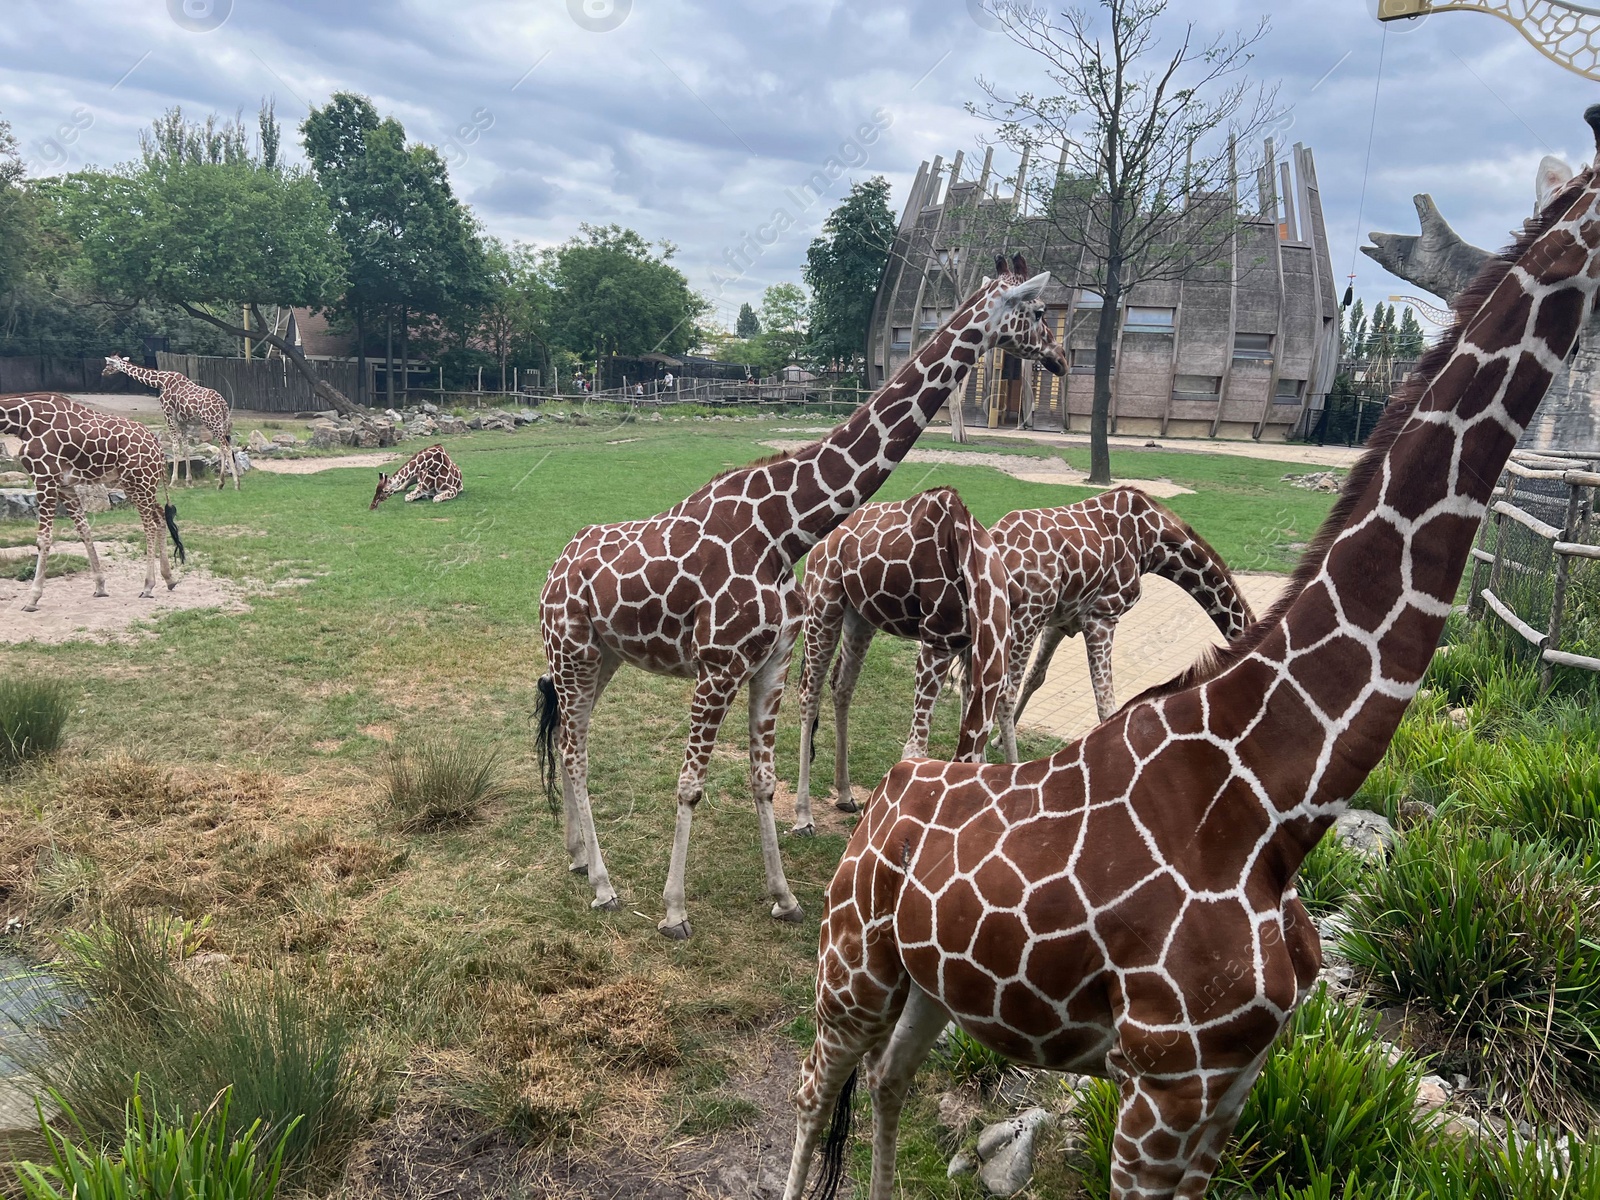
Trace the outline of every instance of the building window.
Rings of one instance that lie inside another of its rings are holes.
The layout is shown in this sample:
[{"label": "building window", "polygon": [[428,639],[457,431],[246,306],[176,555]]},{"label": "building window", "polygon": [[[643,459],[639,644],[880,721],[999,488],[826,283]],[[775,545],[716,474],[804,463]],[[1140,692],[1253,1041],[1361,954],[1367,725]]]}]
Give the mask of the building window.
[{"label": "building window", "polygon": [[1124,330],[1128,332],[1151,333],[1174,333],[1175,309],[1171,307],[1129,306],[1126,311]]},{"label": "building window", "polygon": [[1078,374],[1091,373],[1095,370],[1097,358],[1095,348],[1071,349],[1070,367],[1071,371]]},{"label": "building window", "polygon": [[1181,400],[1215,400],[1220,393],[1221,376],[1179,374],[1174,376],[1173,385],[1173,398]]},{"label": "building window", "polygon": [[954,308],[922,307],[920,314],[920,321],[919,328],[925,331],[934,330],[940,327],[954,315]]},{"label": "building window", "polygon": [[891,327],[891,350],[909,350],[911,339],[911,329],[907,327]]},{"label": "building window", "polygon": [[1306,381],[1297,379],[1288,379],[1280,378],[1277,383],[1273,403],[1299,405],[1302,400]]},{"label": "building window", "polygon": [[1273,356],[1273,335],[1256,333],[1236,333],[1234,337],[1233,358],[1237,360],[1270,360]]},{"label": "building window", "polygon": [[1076,308],[1097,310],[1103,307],[1103,298],[1097,293],[1087,290],[1079,290]]},{"label": "building window", "polygon": [[960,248],[950,248],[935,251],[931,256],[930,263],[939,269],[953,273],[960,267]]}]

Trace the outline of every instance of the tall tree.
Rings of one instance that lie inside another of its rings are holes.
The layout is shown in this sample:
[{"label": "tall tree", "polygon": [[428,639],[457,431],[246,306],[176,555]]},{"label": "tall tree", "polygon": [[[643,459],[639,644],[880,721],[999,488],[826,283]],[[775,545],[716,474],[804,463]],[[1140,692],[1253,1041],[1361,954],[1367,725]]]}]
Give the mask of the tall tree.
[{"label": "tall tree", "polygon": [[1364,357],[1369,329],[1368,319],[1361,299],[1357,298],[1349,309],[1344,331],[1343,357],[1356,362]]},{"label": "tall tree", "polygon": [[843,370],[860,370],[865,364],[865,346],[872,307],[895,234],[895,219],[888,203],[889,183],[881,176],[854,185],[825,221],[821,235],[809,244],[803,277],[813,296],[810,320],[812,358]]},{"label": "tall tree", "polygon": [[9,122],[0,118],[0,296],[9,295],[21,279],[35,239],[32,205],[23,185],[24,167]]},{"label": "tall tree", "polygon": [[796,361],[807,342],[810,313],[810,306],[804,291],[800,286],[790,283],[770,285],[763,293],[760,317],[763,333],[759,336],[766,341],[780,367]]},{"label": "tall tree", "polygon": [[497,361],[502,391],[507,385],[508,364],[531,345],[538,348],[537,360],[547,378],[554,357],[548,334],[553,306],[553,291],[541,268],[545,258],[523,244],[504,245],[497,239],[488,239],[485,244],[487,295],[478,315],[475,334]]},{"label": "tall tree", "polygon": [[1168,49],[1159,37],[1168,0],[1098,0],[1092,9],[1071,9],[1056,17],[1027,0],[997,0],[992,9],[1011,40],[1030,53],[1046,79],[1046,92],[1014,91],[980,79],[986,102],[971,109],[994,122],[998,140],[1061,166],[1017,183],[1045,218],[1051,243],[1076,250],[1084,262],[1082,277],[1071,282],[1100,294],[1102,303],[1096,328],[1090,482],[1105,485],[1111,481],[1108,440],[1113,358],[1125,295],[1138,284],[1210,274],[1224,260],[1239,218],[1234,202],[1236,170],[1230,137],[1251,142],[1270,116],[1277,90],[1249,83],[1241,75],[1268,29],[1265,19],[1251,31],[1198,42],[1194,23],[1175,25]]},{"label": "tall tree", "polygon": [[747,301],[742,304],[737,317],[735,331],[737,337],[746,339],[756,336],[762,331],[759,319],[755,311]]},{"label": "tall tree", "polygon": [[[333,217],[314,178],[296,169],[266,163],[259,150],[252,154],[242,123],[191,122],[175,109],[159,120],[142,143],[142,161],[110,172],[84,171],[67,177],[47,194],[58,206],[56,217],[73,241],[80,271],[98,291],[127,301],[171,305],[229,335],[263,341],[281,351],[325,402],[339,411],[355,411],[350,401],[315,373],[300,349],[271,328],[261,314],[261,305],[323,307],[338,297],[345,284],[345,257],[333,234]],[[243,308],[246,322],[233,319]]]},{"label": "tall tree", "polygon": [[1412,307],[1408,305],[1405,309],[1396,336],[1396,352],[1398,357],[1406,359],[1417,359],[1424,349],[1425,337],[1420,323]]},{"label": "tall tree", "polygon": [[613,224],[601,227],[582,224],[579,235],[555,249],[550,277],[556,291],[555,329],[562,345],[579,356],[663,354],[685,353],[701,340],[696,323],[708,306],[670,261],[676,249],[667,242],[654,247],[636,232]]}]

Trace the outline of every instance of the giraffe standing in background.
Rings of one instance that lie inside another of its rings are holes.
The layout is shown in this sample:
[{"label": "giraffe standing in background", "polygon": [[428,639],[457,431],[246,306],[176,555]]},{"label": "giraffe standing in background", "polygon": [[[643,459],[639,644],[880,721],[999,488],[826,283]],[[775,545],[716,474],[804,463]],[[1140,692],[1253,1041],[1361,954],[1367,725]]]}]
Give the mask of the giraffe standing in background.
[{"label": "giraffe standing in background", "polygon": [[219,465],[218,488],[225,486],[226,476],[231,472],[235,488],[239,490],[239,474],[232,447],[232,418],[228,403],[219,393],[195,382],[179,372],[155,370],[136,365],[123,356],[107,356],[103,373],[106,377],[121,373],[158,390],[164,417],[174,442],[171,485],[177,485],[179,459],[184,463],[185,484],[192,483],[191,463],[186,453],[186,435],[194,427],[204,428],[218,441],[222,460]]},{"label": "giraffe standing in background", "polygon": [[[890,772],[868,806],[829,888],[819,948],[815,1041],[800,1071],[797,1136],[785,1198],[799,1200],[828,1112],[834,1111],[820,1195],[833,1196],[840,1181],[855,1073],[864,1064],[874,1101],[871,1200],[891,1197],[899,1116],[914,1073],[949,1018],[988,1047],[1026,1064],[1108,1076],[1121,1093],[1109,1183],[1113,1200],[1199,1199],[1270,1047],[1320,969],[1320,940],[1293,887],[1297,869],[1383,754],[1432,657],[1497,477],[1592,311],[1600,278],[1600,184],[1592,165],[1551,199],[1510,250],[1490,262],[1455,304],[1456,322],[1404,382],[1282,597],[1245,635],[1048,758],[1015,766],[903,761]],[[1584,113],[1600,144],[1600,104]]]},{"label": "giraffe standing in background", "polygon": [[1007,568],[1013,615],[1013,685],[1018,692],[1011,717],[1019,721],[1027,700],[1044,681],[1052,656],[1063,639],[1082,632],[1099,719],[1106,720],[1116,709],[1112,672],[1112,644],[1117,622],[1141,598],[1141,575],[1160,575],[1183,587],[1206,611],[1226,639],[1237,639],[1255,619],[1224,561],[1191,525],[1135,487],[1118,487],[1068,506],[1011,512],[990,530]]},{"label": "giraffe standing in background", "polygon": [[801,679],[801,740],[794,833],[814,833],[810,801],[810,770],[823,681],[836,649],[840,654],[831,679],[835,713],[835,807],[849,813],[858,809],[851,795],[848,765],[848,713],[859,672],[876,630],[919,641],[912,727],[901,757],[926,757],[933,708],[953,657],[968,655],[964,709],[957,749],[957,761],[981,761],[995,720],[1008,701],[1012,622],[1004,564],[988,531],[971,515],[953,488],[937,488],[903,501],[865,505],[825,538],[807,557],[802,587],[805,600],[804,658]]},{"label": "giraffe standing in background", "polygon": [[89,483],[120,485],[140,514],[146,540],[147,570],[142,598],[152,598],[157,560],[168,590],[176,586],[167,557],[163,527],[170,532],[181,563],[187,558],[175,523],[176,509],[170,504],[158,505],[158,493],[164,481],[164,456],[157,436],[144,424],[95,410],[56,393],[40,393],[0,397],[0,433],[22,439],[18,457],[37,489],[38,553],[34,583],[23,611],[37,611],[52,545],[54,516],[58,503],[65,506],[85,547],[98,598],[107,595],[104,576],[75,485]]},{"label": "giraffe standing in background", "polygon": [[558,742],[570,869],[588,875],[597,909],[618,905],[597,841],[588,793],[587,736],[592,709],[617,667],[626,662],[653,672],[694,679],[690,736],[677,787],[677,814],[660,931],[669,938],[687,938],[691,932],[684,900],[684,875],[691,822],[719,727],[741,685],[749,684],[749,758],[773,917],[798,921],[801,911],[783,874],[773,814],[773,744],[778,704],[804,608],[793,571],[797,560],[876,492],[939,408],[956,392],[979,355],[997,346],[1063,375],[1066,361],[1043,318],[1046,273],[1029,278],[1019,255],[982,285],[876,395],[822,439],[788,455],[722,474],[670,510],[651,519],[581,529],[552,566],[541,597],[541,629],[551,673],[540,680],[539,747],[548,786],[556,774]]}]

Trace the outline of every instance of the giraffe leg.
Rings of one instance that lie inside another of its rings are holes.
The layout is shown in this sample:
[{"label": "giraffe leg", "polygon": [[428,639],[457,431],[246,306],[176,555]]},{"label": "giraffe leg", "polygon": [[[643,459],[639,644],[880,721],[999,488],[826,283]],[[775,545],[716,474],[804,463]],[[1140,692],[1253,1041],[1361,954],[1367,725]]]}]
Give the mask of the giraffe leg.
[{"label": "giraffe leg", "polygon": [[422,498],[423,494],[422,488],[420,482],[411,488],[403,497],[404,502],[409,503]]},{"label": "giraffe leg", "polygon": [[928,757],[928,745],[933,711],[954,655],[921,641],[919,648],[915,671],[913,718],[909,737],[902,750],[902,759],[923,758]]},{"label": "giraffe leg", "polygon": [[800,685],[801,739],[798,780],[795,801],[796,815],[792,833],[804,836],[815,835],[815,827],[811,811],[810,784],[812,761],[815,756],[815,736],[820,710],[822,685],[839,641],[842,610],[818,604],[807,618]]},{"label": "giraffe leg", "polygon": [[1012,715],[1014,721],[1019,720],[1029,698],[1042,684],[1046,677],[1050,661],[1066,634],[1059,626],[1048,625],[1040,632],[1037,649],[1019,693]]},{"label": "giraffe leg", "polygon": [[53,540],[54,513],[60,493],[57,485],[52,479],[46,478],[37,482],[38,530],[36,540],[38,551],[35,576],[27,603],[23,607],[23,611],[30,612],[37,611],[44,584],[49,556]]},{"label": "giraffe leg", "polygon": [[775,790],[774,739],[779,707],[798,629],[794,628],[781,634],[769,658],[758,668],[749,681],[749,746],[752,789],[760,831],[767,892],[774,902],[771,915],[780,921],[799,922],[802,918],[801,906],[789,887],[783,870],[773,810],[773,797]]},{"label": "giraffe leg", "polygon": [[1008,677],[996,711],[996,726],[1000,738],[1005,761],[1014,764],[1019,761],[1019,757],[1016,739],[1016,728],[1012,697],[1015,692]]},{"label": "giraffe leg", "polygon": [[231,474],[234,488],[237,492],[240,488],[238,465],[235,458],[230,435],[224,435],[221,440],[221,445],[224,461],[225,472],[219,472],[219,479],[218,486],[219,490],[225,486],[227,474]]},{"label": "giraffe leg", "polygon": [[892,1200],[899,1120],[916,1071],[932,1048],[949,1019],[949,1013],[925,992],[913,984],[892,1034],[881,1050],[868,1058],[866,1077],[873,1098],[873,1132],[870,1200]]},{"label": "giraffe leg", "polygon": [[580,809],[577,790],[571,774],[563,767],[562,780],[565,843],[569,858],[569,870],[575,874],[589,876],[589,847],[592,819],[587,801],[586,777],[587,767],[587,736],[592,713],[620,663],[618,659],[602,655],[593,683],[593,691],[586,708],[579,709],[582,723],[574,730],[581,743],[580,751],[584,776],[584,804]]},{"label": "giraffe leg", "polygon": [[438,503],[446,501],[454,497],[459,494],[457,489],[447,488],[433,494],[432,501]]},{"label": "giraffe leg", "polygon": [[615,669],[614,662],[608,669],[605,657],[596,651],[553,654],[550,673],[557,692],[561,716],[558,733],[562,766],[565,815],[565,839],[573,872],[586,874],[594,893],[591,908],[612,911],[620,903],[611,885],[598,843],[587,787],[587,740],[591,715],[603,683]]},{"label": "giraffe leg", "polygon": [[1096,618],[1085,623],[1083,632],[1093,691],[1100,721],[1108,719],[1117,709],[1112,676],[1112,646],[1116,625],[1116,621]]},{"label": "giraffe leg", "polygon": [[95,585],[95,597],[104,597],[108,595],[100,562],[94,545],[90,528],[82,509],[82,503],[75,490],[63,491],[62,500],[85,547],[87,557]]},{"label": "giraffe leg", "polygon": [[874,632],[873,627],[852,610],[846,610],[839,655],[833,670],[832,685],[836,731],[835,760],[835,807],[840,811],[850,813],[859,811],[851,790],[848,762],[848,724],[850,703]]},{"label": "giraffe leg", "polygon": [[664,897],[666,916],[658,925],[658,931],[674,940],[686,940],[692,933],[685,906],[684,883],[688,845],[693,813],[703,794],[706,765],[711,755],[721,723],[737,692],[740,682],[738,675],[707,670],[697,680],[691,707],[691,732],[677,787],[678,802],[675,830]]},{"label": "giraffe leg", "polygon": [[138,504],[143,529],[145,534],[147,567],[144,587],[140,594],[141,598],[152,599],[158,561],[162,577],[170,591],[174,586],[166,550],[166,532],[157,500],[152,496],[149,500]]}]

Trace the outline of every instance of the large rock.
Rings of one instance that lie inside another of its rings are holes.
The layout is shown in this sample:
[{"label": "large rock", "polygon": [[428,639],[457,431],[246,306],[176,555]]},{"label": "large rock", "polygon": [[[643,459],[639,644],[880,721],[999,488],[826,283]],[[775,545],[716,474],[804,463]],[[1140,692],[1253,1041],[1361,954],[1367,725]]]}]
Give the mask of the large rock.
[{"label": "large rock", "polygon": [[37,520],[37,496],[35,491],[31,488],[8,488],[0,489],[0,519],[23,520]]},{"label": "large rock", "polygon": [[1022,1191],[1032,1177],[1038,1135],[1054,1118],[1047,1110],[1035,1107],[1006,1120],[986,1127],[979,1136],[975,1155],[959,1154],[950,1164],[948,1173],[951,1177],[976,1169],[979,1183],[991,1196],[1010,1197]]},{"label": "large rock", "polygon": [[279,448],[291,448],[297,445],[299,439],[295,434],[287,432],[282,432],[273,434],[271,441],[273,446]]},{"label": "large rock", "polygon": [[247,447],[250,452],[258,453],[267,452],[272,448],[272,444],[260,430],[251,430],[247,439]]},{"label": "large rock", "polygon": [[346,431],[332,421],[319,421],[312,425],[310,443],[311,447],[318,450],[333,449],[345,444]]},{"label": "large rock", "polygon": [[18,471],[5,471],[0,473],[0,488],[22,488],[33,489],[33,483],[31,478],[26,472]]},{"label": "large rock", "polygon": [[442,414],[434,418],[438,433],[450,435],[463,434],[469,432],[468,424],[460,418],[451,415]]},{"label": "large rock", "polygon": [[90,515],[103,513],[115,508],[125,507],[128,503],[128,499],[124,491],[107,487],[102,484],[79,484],[76,488],[79,499],[85,513]]},{"label": "large rock", "polygon": [[1394,828],[1388,820],[1380,814],[1360,809],[1348,809],[1336,819],[1334,827],[1335,836],[1348,848],[1367,857],[1382,857],[1393,847],[1396,836]]}]

